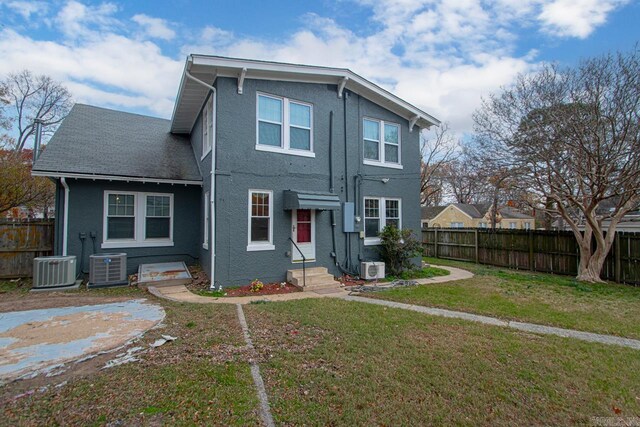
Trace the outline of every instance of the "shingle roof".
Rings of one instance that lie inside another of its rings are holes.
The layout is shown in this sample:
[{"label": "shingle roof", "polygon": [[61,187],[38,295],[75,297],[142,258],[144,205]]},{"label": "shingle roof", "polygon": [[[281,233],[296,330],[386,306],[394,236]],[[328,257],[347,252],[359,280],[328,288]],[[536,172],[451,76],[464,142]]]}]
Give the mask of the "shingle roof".
[{"label": "shingle roof", "polygon": [[500,214],[503,218],[508,219],[534,219],[534,217],[533,216],[522,213],[509,208],[503,208],[500,210]]},{"label": "shingle roof", "polygon": [[473,218],[482,218],[487,211],[490,205],[474,204],[455,203],[454,205],[468,215]]},{"label": "shingle roof", "polygon": [[198,181],[202,180],[188,137],[170,134],[170,120],[117,111],[83,104],[76,104],[62,123],[36,162],[33,168],[34,172],[65,173],[163,179],[181,181]]},{"label": "shingle roof", "polygon": [[429,206],[427,207],[421,207],[421,218],[425,220],[432,219],[434,218],[448,206]]}]

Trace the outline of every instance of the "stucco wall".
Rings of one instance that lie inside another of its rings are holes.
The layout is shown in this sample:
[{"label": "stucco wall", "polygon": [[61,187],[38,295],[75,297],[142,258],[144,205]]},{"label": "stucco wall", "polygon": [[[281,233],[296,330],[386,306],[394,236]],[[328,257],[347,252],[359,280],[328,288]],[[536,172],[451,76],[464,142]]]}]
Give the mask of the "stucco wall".
[{"label": "stucco wall", "polygon": [[[353,93],[345,101],[337,97],[337,86],[245,79],[243,95],[237,94],[237,80],[220,78],[216,81],[217,95],[217,164],[216,181],[217,193],[216,280],[223,284],[240,284],[256,278],[266,281],[284,280],[288,269],[301,268],[301,264],[293,264],[290,257],[291,213],[283,210],[282,195],[284,190],[329,191],[329,133],[330,111],[334,112],[333,139],[335,191],[342,201],[356,202],[356,215],[362,216],[362,197],[367,196],[402,197],[402,224],[418,232],[420,226],[419,195],[419,133],[417,128],[410,134],[407,121]],[[290,98],[313,104],[313,134],[315,158],[302,157],[256,150],[256,91]],[[362,120],[364,116],[392,121],[401,125],[401,153],[404,169],[400,170],[366,165],[362,164]],[[248,229],[248,189],[273,190],[273,242],[276,250],[253,252],[247,251]],[[339,210],[336,214],[336,251],[338,261],[346,267],[349,246],[353,270],[359,268],[359,261],[379,258],[374,247],[364,247],[358,233],[342,233],[342,214]],[[331,213],[327,211],[316,214],[316,262],[309,265],[327,267],[334,275],[341,275],[332,258]],[[196,125],[193,135],[201,135]],[[382,182],[382,178],[389,178],[386,184]],[[345,130],[347,139],[345,148]]]},{"label": "stucco wall", "polygon": [[[82,244],[78,233],[86,233],[84,248],[84,271],[89,272],[89,255],[94,253],[90,232],[96,232],[96,253],[114,253],[125,252],[128,256],[127,265],[129,274],[136,272],[139,264],[144,263],[182,260],[190,264],[197,262],[200,254],[198,249],[199,235],[198,223],[200,218],[197,208],[200,202],[201,189],[197,186],[134,183],[84,180],[67,180],[70,189],[69,200],[68,255],[76,255],[80,264],[82,252]],[[174,193],[173,246],[167,247],[101,249],[103,234],[104,191],[127,191],[169,193]],[[62,253],[62,210],[60,206],[56,218],[56,245],[57,253]],[[60,197],[58,203],[62,203],[64,198]],[[56,192],[61,193],[61,185]]]}]

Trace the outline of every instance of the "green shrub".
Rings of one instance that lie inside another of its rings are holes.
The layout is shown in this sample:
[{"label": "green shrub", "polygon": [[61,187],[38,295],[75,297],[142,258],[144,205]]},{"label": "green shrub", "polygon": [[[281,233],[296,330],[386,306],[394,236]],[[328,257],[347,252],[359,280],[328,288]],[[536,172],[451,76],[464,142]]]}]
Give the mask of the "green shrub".
[{"label": "green shrub", "polygon": [[385,263],[387,275],[401,276],[404,271],[411,270],[416,267],[411,263],[411,259],[422,254],[422,246],[420,241],[415,237],[410,229],[397,229],[394,225],[390,225],[383,228],[380,234],[381,242],[379,249],[381,257]]}]

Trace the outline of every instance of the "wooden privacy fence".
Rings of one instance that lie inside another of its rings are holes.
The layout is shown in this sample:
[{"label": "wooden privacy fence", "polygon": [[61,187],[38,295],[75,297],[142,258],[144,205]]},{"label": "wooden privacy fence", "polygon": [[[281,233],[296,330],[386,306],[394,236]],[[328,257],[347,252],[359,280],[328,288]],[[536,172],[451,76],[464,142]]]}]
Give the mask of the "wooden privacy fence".
[{"label": "wooden privacy fence", "polygon": [[52,221],[36,221],[22,222],[0,221],[0,278],[32,277],[33,259],[39,256],[53,255],[54,225]]},{"label": "wooden privacy fence", "polygon": [[[510,268],[565,275],[577,275],[579,259],[579,249],[573,233],[569,231],[462,229],[423,228],[422,233],[423,246],[425,255],[433,257],[473,262]],[[617,232],[615,241],[603,267],[602,278],[622,283],[640,285],[640,233]]]}]

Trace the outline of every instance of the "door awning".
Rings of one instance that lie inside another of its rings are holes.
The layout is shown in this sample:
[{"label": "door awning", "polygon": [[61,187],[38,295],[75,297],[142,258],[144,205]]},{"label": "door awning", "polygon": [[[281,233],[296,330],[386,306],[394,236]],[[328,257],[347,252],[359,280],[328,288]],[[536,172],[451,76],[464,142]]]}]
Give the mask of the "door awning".
[{"label": "door awning", "polygon": [[284,190],[284,210],[303,209],[328,210],[336,210],[340,209],[340,200],[338,194],[319,192]]}]

